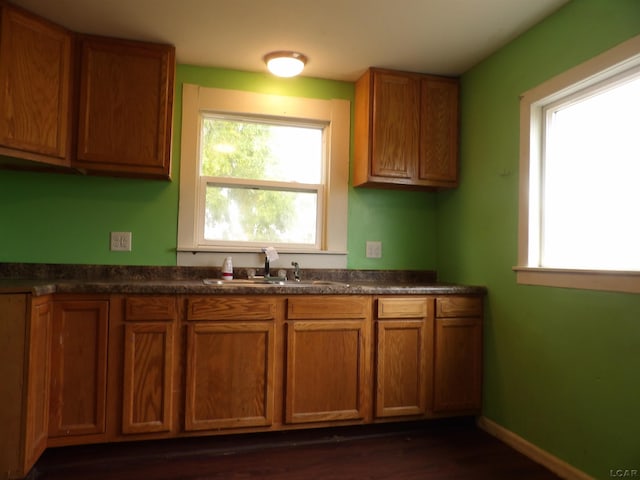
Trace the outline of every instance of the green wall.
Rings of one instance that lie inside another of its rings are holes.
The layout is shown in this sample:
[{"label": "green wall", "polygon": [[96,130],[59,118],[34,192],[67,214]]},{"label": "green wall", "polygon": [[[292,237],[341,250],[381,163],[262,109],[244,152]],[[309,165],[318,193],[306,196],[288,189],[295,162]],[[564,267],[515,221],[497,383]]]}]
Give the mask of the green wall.
[{"label": "green wall", "polygon": [[[181,85],[186,82],[205,86],[325,99],[338,98],[353,101],[354,87],[353,83],[306,78],[280,79],[264,74],[180,65],[177,69],[174,111],[173,182],[138,180],[0,170],[0,262],[17,262],[143,265],[175,265],[179,184],[181,105]],[[436,197],[433,193],[401,192],[351,189],[349,197],[348,268],[392,269],[435,269],[436,257],[435,219]],[[133,252],[109,252],[109,231],[132,231]],[[365,240],[379,240],[383,242],[383,259],[365,259]]]},{"label": "green wall", "polygon": [[[516,285],[513,270],[517,255],[518,153],[518,96],[524,91],[640,32],[640,0],[575,0],[462,76],[461,184],[457,190],[438,194],[358,189],[349,190],[349,268],[437,268],[442,280],[487,285],[489,292],[486,309],[484,415],[597,478],[608,478],[610,469],[640,468],[640,410],[640,296],[633,295]],[[175,265],[180,141],[180,87],[184,81],[215,87],[314,97],[353,99],[353,84],[306,78],[283,80],[261,74],[179,65],[177,76],[172,182],[102,178],[0,170],[0,262],[30,262],[147,265]],[[108,252],[108,233],[113,230],[133,231],[133,252]],[[382,240],[384,257],[380,260],[365,259],[364,241]]]},{"label": "green wall", "polygon": [[596,478],[610,478],[610,470],[640,468],[640,295],[516,285],[513,267],[517,262],[519,95],[540,83],[640,33],[640,2],[636,0],[575,0],[465,74],[462,79],[461,160],[462,180],[458,190],[437,195],[438,272],[443,280],[486,285],[489,291],[486,311],[483,415]]}]

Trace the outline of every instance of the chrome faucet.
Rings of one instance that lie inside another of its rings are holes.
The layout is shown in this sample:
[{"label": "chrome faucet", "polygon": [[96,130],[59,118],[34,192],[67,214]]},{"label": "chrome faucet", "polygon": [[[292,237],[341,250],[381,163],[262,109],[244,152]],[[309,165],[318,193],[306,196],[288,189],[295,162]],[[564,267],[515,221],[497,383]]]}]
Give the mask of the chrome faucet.
[{"label": "chrome faucet", "polygon": [[294,268],[294,278],[296,282],[300,282],[301,278],[301,276],[300,267],[298,262],[292,261],[291,264]]},{"label": "chrome faucet", "polygon": [[270,260],[278,260],[278,254],[274,247],[266,247],[261,250],[265,254],[264,273],[264,277],[270,277]]}]

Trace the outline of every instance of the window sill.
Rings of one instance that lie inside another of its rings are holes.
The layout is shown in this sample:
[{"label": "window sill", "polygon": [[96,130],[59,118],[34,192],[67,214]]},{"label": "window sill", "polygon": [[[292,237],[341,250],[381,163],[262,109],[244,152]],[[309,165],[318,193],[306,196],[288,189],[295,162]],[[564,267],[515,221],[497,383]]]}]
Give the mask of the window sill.
[{"label": "window sill", "polygon": [[630,293],[640,293],[640,272],[630,271],[612,271],[565,269],[540,268],[516,266],[512,268],[516,273],[517,284],[547,286],[579,289],[611,291]]},{"label": "window sill", "polygon": [[[177,255],[177,266],[221,266],[225,257],[232,256],[234,266],[251,268],[263,266],[264,262],[264,253],[255,249],[229,248],[221,249],[209,248],[178,248]],[[313,251],[278,249],[279,258],[271,263],[273,269],[290,268],[292,261],[298,262],[303,268],[330,269],[345,269],[347,264],[347,252],[337,251]]]}]

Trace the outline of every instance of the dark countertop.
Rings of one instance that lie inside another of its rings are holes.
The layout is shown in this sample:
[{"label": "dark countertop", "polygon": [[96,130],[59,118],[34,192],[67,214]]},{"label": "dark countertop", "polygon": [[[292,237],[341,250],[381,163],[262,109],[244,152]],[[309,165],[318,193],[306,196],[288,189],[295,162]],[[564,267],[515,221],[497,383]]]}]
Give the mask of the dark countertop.
[{"label": "dark countertop", "polygon": [[[361,295],[445,295],[449,294],[466,295],[486,295],[486,287],[438,283],[433,271],[317,270],[303,270],[303,279],[309,279],[340,282],[335,284],[297,285],[292,281],[284,285],[244,284],[207,285],[202,280],[206,278],[220,278],[219,268],[185,267],[141,267],[25,264],[0,264],[0,293],[27,293],[38,295],[57,293],[90,294],[132,294],[249,295],[271,295],[275,294],[298,295],[310,294]],[[244,269],[236,269],[236,278],[247,278]]]},{"label": "dark countertop", "polygon": [[43,295],[55,293],[98,294],[184,294],[199,295],[203,294],[218,295],[222,294],[233,295],[237,294],[248,295],[284,294],[291,295],[308,294],[365,295],[406,294],[441,295],[445,294],[472,295],[483,295],[487,290],[483,287],[435,283],[427,284],[354,283],[342,285],[310,285],[302,287],[294,285],[206,285],[201,280],[148,280],[56,281],[0,279],[0,293],[30,293],[36,295]]}]

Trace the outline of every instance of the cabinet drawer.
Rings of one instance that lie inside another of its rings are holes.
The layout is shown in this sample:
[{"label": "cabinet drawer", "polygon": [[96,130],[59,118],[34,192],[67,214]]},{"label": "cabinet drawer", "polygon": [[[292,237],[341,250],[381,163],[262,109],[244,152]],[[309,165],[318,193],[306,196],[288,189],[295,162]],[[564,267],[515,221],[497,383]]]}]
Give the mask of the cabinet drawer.
[{"label": "cabinet drawer", "polygon": [[428,300],[424,298],[379,298],[377,302],[377,317],[382,319],[387,318],[423,318],[427,316],[427,304]]},{"label": "cabinet drawer", "polygon": [[288,299],[287,308],[287,319],[325,319],[366,318],[369,316],[369,309],[370,302],[368,297],[360,296],[302,296]]},{"label": "cabinet drawer", "polygon": [[436,301],[436,317],[454,317],[477,316],[483,315],[482,297],[476,296],[471,297],[465,296],[450,296],[446,297],[438,297]]},{"label": "cabinet drawer", "polygon": [[188,298],[187,303],[187,320],[207,320],[211,321],[220,320],[270,320],[275,318],[277,309],[276,299],[253,296],[235,296],[231,297],[221,296],[209,296],[205,297]]},{"label": "cabinet drawer", "polygon": [[127,297],[125,301],[125,319],[128,321],[142,321],[149,320],[153,321],[162,320],[174,320],[177,316],[176,302],[173,296],[159,297],[139,296],[141,297]]}]

